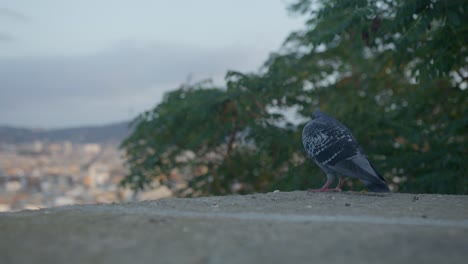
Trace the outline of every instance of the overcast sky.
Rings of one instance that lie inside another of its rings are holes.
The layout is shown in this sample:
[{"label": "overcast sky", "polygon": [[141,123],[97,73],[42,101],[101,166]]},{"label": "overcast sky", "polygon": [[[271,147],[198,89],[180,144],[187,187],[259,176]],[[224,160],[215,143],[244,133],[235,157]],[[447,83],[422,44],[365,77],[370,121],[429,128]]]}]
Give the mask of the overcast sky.
[{"label": "overcast sky", "polygon": [[0,125],[49,128],[105,124],[130,119],[140,112],[155,106],[161,99],[164,92],[176,88],[190,76],[194,81],[211,78],[220,84],[227,70],[256,71],[266,59],[269,53],[278,50],[288,33],[301,27],[302,19],[289,16],[285,6],[291,1],[281,0],[141,0],[137,1],[119,0],[82,0],[78,1],[48,0],[35,1],[25,0],[0,0]]}]

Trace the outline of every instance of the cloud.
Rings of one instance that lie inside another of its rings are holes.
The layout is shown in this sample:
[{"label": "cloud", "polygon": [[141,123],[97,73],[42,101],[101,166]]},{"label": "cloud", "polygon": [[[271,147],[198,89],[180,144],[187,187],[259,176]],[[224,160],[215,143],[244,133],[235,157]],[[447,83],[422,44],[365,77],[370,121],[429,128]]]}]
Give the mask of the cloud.
[{"label": "cloud", "polygon": [[228,69],[245,70],[252,70],[261,65],[264,55],[254,50],[243,48],[212,49],[188,46],[160,44],[154,44],[141,47],[136,47],[129,45],[120,46],[107,51],[86,56],[58,57],[3,57],[0,62],[0,123],[18,124],[32,126],[52,127],[116,121],[129,118],[129,112],[137,113],[153,106],[160,101],[164,92],[175,88],[190,75],[196,80],[208,78],[222,79]]},{"label": "cloud", "polygon": [[5,18],[18,21],[25,22],[29,21],[30,19],[29,17],[19,12],[12,9],[6,8],[0,8],[0,19],[1,17]]},{"label": "cloud", "polygon": [[[0,22],[2,22],[2,20],[13,21],[22,22],[26,22],[30,21],[30,18],[15,10],[7,8],[0,8]],[[13,35],[7,32],[3,32],[4,28],[2,28],[0,32],[0,43],[12,42],[16,40],[16,36]]]},{"label": "cloud", "polygon": [[4,32],[0,32],[0,42],[11,42],[15,40],[15,37],[10,34]]}]

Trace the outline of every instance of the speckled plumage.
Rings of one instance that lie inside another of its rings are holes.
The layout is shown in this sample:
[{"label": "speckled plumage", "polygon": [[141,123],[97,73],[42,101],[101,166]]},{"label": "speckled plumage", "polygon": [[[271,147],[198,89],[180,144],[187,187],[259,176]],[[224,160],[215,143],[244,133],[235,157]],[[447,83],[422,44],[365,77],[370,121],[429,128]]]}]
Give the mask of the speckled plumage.
[{"label": "speckled plumage", "polygon": [[307,123],[303,129],[302,138],[304,147],[309,157],[315,161],[315,162],[327,176],[327,182],[319,191],[326,191],[335,177],[340,177],[340,182],[336,189],[339,190],[343,181],[343,177],[359,178],[371,191],[378,192],[388,192],[389,189],[385,180],[374,168],[348,128],[334,118],[320,111],[315,111],[312,115],[312,120]]}]

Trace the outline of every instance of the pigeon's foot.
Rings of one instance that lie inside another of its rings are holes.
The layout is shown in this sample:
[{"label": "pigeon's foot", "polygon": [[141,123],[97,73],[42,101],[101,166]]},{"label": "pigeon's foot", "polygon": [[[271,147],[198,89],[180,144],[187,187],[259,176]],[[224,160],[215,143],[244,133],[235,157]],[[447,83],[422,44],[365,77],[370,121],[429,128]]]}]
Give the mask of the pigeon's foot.
[{"label": "pigeon's foot", "polygon": [[319,189],[310,189],[307,191],[312,192],[334,192],[336,188],[338,188],[341,186],[337,186],[335,189],[329,189],[329,185],[333,182],[334,177],[333,176],[329,176],[326,183]]},{"label": "pigeon's foot", "polygon": [[308,192],[341,192],[341,189],[327,189],[329,188],[325,189],[321,188],[322,189],[309,189]]}]

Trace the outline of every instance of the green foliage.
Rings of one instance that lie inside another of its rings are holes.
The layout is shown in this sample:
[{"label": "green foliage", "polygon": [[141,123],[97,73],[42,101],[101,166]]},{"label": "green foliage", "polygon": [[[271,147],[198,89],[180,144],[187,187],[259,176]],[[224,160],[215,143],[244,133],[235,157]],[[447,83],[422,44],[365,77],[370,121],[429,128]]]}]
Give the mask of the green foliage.
[{"label": "green foliage", "polygon": [[[291,12],[309,16],[304,29],[293,33],[288,37],[282,50],[270,56],[260,74],[226,73],[226,87],[214,87],[208,82],[183,87],[167,94],[162,103],[150,111],[143,113],[134,121],[135,132],[121,144],[127,155],[130,173],[122,183],[138,190],[154,184],[166,184],[180,191],[180,195],[201,195],[262,192],[276,189],[291,190],[319,187],[325,179],[313,163],[305,160],[301,139],[302,126],[312,111],[319,108],[335,116],[350,128],[377,167],[397,191],[415,192],[468,194],[468,168],[464,159],[467,155],[468,100],[467,91],[468,71],[467,67],[468,5],[466,1],[385,1],[339,0],[314,2],[302,0],[290,6]],[[183,189],[173,185],[181,178],[188,183]],[[295,112],[297,122],[290,123],[287,112]],[[359,182],[350,180],[346,189]]]}]

